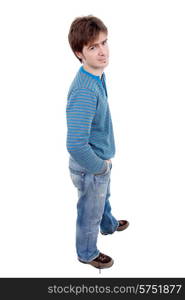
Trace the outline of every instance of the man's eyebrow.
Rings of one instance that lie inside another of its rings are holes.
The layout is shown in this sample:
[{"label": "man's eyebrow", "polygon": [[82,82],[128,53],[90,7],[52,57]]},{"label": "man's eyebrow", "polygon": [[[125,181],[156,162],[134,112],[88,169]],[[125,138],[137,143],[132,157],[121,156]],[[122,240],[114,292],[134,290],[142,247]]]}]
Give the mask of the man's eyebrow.
[{"label": "man's eyebrow", "polygon": [[96,46],[107,41],[108,39],[106,37],[106,39],[99,43],[90,44],[88,47],[89,48],[93,46]]}]

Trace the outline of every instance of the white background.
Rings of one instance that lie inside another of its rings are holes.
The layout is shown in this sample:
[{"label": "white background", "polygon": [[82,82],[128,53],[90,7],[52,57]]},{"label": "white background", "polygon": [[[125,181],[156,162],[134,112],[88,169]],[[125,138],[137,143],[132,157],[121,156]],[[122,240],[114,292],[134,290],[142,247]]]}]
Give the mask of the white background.
[{"label": "white background", "polygon": [[[184,216],[185,186],[185,7],[185,1],[144,0],[112,1],[103,0],[83,1],[45,1],[0,1],[0,202],[0,277],[9,277],[181,277],[185,276]],[[74,17],[92,14],[103,20],[109,30],[110,63],[106,70],[109,100],[115,135],[117,152],[113,159],[111,203],[114,215],[119,219],[128,219],[130,223],[128,230],[109,236],[99,236],[98,246],[101,251],[113,257],[115,262],[112,268],[101,271],[78,262],[76,257],[75,242],[75,229],[77,194],[69,176],[68,167],[68,154],[66,148],[66,99],[69,86],[80,66],[79,62],[73,54],[69,46],[67,37],[70,25]]]}]

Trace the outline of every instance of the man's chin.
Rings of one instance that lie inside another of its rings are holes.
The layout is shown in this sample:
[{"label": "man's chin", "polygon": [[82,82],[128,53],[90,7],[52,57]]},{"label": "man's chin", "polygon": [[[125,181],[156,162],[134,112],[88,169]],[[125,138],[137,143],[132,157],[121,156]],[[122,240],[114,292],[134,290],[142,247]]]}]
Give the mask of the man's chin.
[{"label": "man's chin", "polygon": [[97,67],[101,68],[105,68],[108,64],[108,61],[104,60],[106,61],[98,62],[98,63]]}]

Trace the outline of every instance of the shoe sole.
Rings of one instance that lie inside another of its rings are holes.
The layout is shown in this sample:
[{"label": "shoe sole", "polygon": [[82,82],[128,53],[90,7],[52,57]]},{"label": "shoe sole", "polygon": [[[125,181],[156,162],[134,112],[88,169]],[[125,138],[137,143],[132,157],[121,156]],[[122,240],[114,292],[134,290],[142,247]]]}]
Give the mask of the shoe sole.
[{"label": "shoe sole", "polygon": [[104,264],[93,261],[91,262],[86,262],[79,260],[81,263],[88,264],[96,268],[100,269],[104,269],[109,268],[114,264],[114,260],[113,259],[108,263]]}]

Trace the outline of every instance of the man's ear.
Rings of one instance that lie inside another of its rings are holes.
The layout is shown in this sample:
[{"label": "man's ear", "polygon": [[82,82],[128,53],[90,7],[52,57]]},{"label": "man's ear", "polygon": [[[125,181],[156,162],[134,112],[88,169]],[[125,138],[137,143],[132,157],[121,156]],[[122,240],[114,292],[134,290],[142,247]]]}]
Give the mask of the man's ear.
[{"label": "man's ear", "polygon": [[82,61],[82,53],[77,51],[75,53],[77,57],[78,55],[78,59],[79,57]]}]

